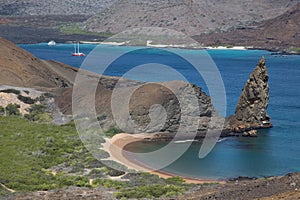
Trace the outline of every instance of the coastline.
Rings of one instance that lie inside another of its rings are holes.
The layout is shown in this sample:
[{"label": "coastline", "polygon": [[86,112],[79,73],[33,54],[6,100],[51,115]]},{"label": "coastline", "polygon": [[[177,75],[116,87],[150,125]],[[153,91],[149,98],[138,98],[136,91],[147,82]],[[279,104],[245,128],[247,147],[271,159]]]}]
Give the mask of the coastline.
[{"label": "coastline", "polygon": [[[128,169],[132,169],[137,171],[146,172],[157,175],[162,178],[170,178],[179,175],[173,175],[173,174],[162,171],[154,171],[150,168],[144,165],[139,164],[138,162],[133,160],[129,158],[124,155],[123,150],[125,146],[131,143],[142,141],[146,138],[148,138],[152,136],[148,134],[136,134],[134,135],[126,133],[121,133],[116,135],[112,138],[105,138],[106,142],[101,145],[103,145],[102,149],[110,154],[110,157],[106,160],[111,160],[122,164],[128,168]],[[180,176],[187,183],[199,184],[210,183],[214,183],[225,184],[226,182],[227,181],[213,180],[199,179]]]},{"label": "coastline", "polygon": [[[186,46],[186,47],[182,46],[170,45],[164,45],[160,44],[156,45],[132,45],[128,44],[128,41],[124,42],[103,42],[105,41],[99,42],[83,40],[79,40],[81,44],[102,45],[121,46],[125,46],[130,47],[134,46],[139,47],[149,47],[166,49],[167,48],[179,49],[196,50],[236,50],[243,51],[250,50],[248,51],[255,50],[267,51],[269,52],[273,55],[300,55],[300,52],[291,52],[284,49],[265,48],[250,46],[234,46],[230,47],[222,46],[214,46],[194,47],[190,47]],[[50,41],[42,41],[44,42],[39,42],[24,43],[22,42],[16,44],[20,45],[24,45],[48,43]],[[67,40],[63,41],[59,40],[57,44],[71,44],[72,42],[71,40]]]}]

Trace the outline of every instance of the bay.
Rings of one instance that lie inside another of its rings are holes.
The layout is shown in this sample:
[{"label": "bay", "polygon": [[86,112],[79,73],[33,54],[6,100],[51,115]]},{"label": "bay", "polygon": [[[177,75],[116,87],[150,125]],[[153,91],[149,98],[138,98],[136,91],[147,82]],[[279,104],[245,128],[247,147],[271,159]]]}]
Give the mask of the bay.
[{"label": "bay", "polygon": [[[262,50],[208,50],[208,52],[216,64],[220,72],[225,86],[227,98],[227,116],[233,114],[242,89],[247,79],[261,57],[265,55],[269,75],[270,95],[270,99],[268,113],[271,117],[274,128],[266,130],[259,130],[259,138],[228,138],[216,145],[214,149],[205,159],[198,159],[199,144],[194,144],[174,163],[163,169],[164,171],[184,176],[198,178],[219,179],[232,178],[240,176],[257,177],[280,175],[292,172],[300,172],[300,55],[274,55],[270,52]],[[19,45],[39,58],[49,60],[56,60],[76,67],[80,67],[85,58],[79,57],[72,57],[73,44],[60,44],[54,47],[50,47],[43,43],[42,44],[24,45]],[[121,76],[128,70],[126,67],[130,63],[132,58],[120,62],[112,71],[106,71],[106,75]],[[139,143],[128,147],[135,151],[150,151],[161,147],[166,144]],[[209,93],[203,81],[194,75],[194,73],[184,66],[175,66],[175,68],[180,68],[185,70],[192,82],[203,87],[203,91]],[[107,52],[135,50],[140,47],[126,47],[106,46],[102,46]],[[81,52],[88,54],[97,46],[93,45],[81,45]],[[178,50],[183,54],[187,54],[198,53],[203,50]],[[141,74],[138,80],[147,80],[148,74]],[[139,59],[148,59],[148,55],[139,55]],[[163,56],[154,52],[152,56]],[[152,166],[156,163],[148,163]],[[147,162],[145,159],[140,162]]]}]

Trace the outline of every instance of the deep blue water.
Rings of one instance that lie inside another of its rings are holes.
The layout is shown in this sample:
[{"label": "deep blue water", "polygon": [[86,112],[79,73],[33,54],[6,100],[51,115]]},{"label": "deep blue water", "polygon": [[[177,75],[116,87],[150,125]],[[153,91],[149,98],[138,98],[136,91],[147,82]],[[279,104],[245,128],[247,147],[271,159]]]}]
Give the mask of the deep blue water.
[{"label": "deep blue water", "polygon": [[[229,138],[222,142],[217,144],[213,151],[205,158],[201,160],[197,157],[199,149],[199,145],[195,144],[179,159],[168,167],[164,169],[165,171],[192,177],[209,178],[228,178],[240,176],[258,177],[262,176],[281,175],[292,172],[300,171],[300,56],[293,55],[281,56],[276,56],[267,51],[253,50],[249,51],[229,50],[209,50],[208,52],[216,64],[221,74],[225,86],[227,97],[227,115],[233,114],[240,94],[245,82],[261,57],[265,55],[269,74],[270,98],[268,113],[271,117],[274,128],[260,131],[259,138]],[[79,68],[84,59],[70,56],[73,50],[73,46],[68,44],[61,44],[55,47],[49,47],[45,44],[38,44],[34,45],[19,45],[40,58],[48,60],[57,60]],[[110,70],[104,72],[109,75],[118,76],[122,75],[129,69],[130,63],[137,60],[156,59],[162,59],[173,60],[168,55],[156,54],[154,49],[153,58],[149,58],[149,55],[138,54],[132,55],[118,63]],[[175,68],[183,71],[188,76],[188,80],[201,86],[204,91],[208,91],[202,79],[186,66],[178,65],[174,64]],[[103,46],[107,55],[116,51],[122,52],[130,49],[134,50],[136,47],[115,47]],[[146,150],[160,147],[163,144],[136,144],[135,148]],[[96,46],[94,45],[81,45],[81,51],[87,54]],[[201,54],[201,50],[177,50],[184,54]],[[143,73],[136,79],[148,81],[149,74]],[[154,75],[159,79],[165,77],[165,75],[156,70]]]}]

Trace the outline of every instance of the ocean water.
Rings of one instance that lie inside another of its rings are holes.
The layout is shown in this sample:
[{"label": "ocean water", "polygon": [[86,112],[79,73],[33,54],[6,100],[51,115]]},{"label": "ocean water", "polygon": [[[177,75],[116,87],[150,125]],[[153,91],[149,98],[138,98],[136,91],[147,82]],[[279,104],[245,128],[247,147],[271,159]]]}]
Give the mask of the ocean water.
[{"label": "ocean water", "polygon": [[[258,138],[244,138],[240,137],[228,138],[217,144],[211,153],[203,159],[199,159],[198,155],[200,144],[195,143],[175,162],[163,169],[164,171],[184,176],[198,178],[219,179],[232,178],[240,176],[257,177],[288,174],[287,173],[300,171],[300,56],[296,55],[272,55],[271,52],[259,50],[251,50],[247,51],[239,50],[207,50],[208,53],[216,64],[219,70],[225,86],[227,103],[227,115],[233,114],[242,89],[247,79],[261,57],[265,55],[269,75],[270,95],[270,99],[268,113],[271,117],[274,128],[266,130],[260,130]],[[69,44],[60,44],[54,47],[49,47],[45,44],[35,44],[33,45],[18,45],[32,53],[37,57],[48,60],[56,60],[76,67],[80,67],[85,58],[79,57],[72,57],[73,45]],[[156,50],[151,50],[151,52],[146,51],[142,53],[133,54],[117,63],[111,70],[104,71],[106,75],[121,76],[130,69],[130,63],[140,60],[144,61],[148,59],[164,59],[172,61],[172,57],[169,57]],[[188,67],[183,65],[174,63],[176,70],[183,70],[185,75],[189,77],[188,80],[202,87],[204,91],[208,93],[208,90],[204,82],[199,76],[195,76],[195,72]],[[145,152],[153,150],[166,145],[162,143],[137,143],[128,147],[134,151]],[[122,47],[102,46],[104,50],[108,55],[117,51],[124,52],[131,50],[135,50],[139,47]],[[87,54],[97,46],[93,45],[81,45],[81,51]],[[201,50],[178,50],[182,54],[201,54]],[[145,73],[141,73],[136,79],[148,81],[149,74]],[[160,80],[165,75],[156,70],[154,76]],[[147,160],[138,160],[140,161],[155,166],[155,163],[147,163]]]}]

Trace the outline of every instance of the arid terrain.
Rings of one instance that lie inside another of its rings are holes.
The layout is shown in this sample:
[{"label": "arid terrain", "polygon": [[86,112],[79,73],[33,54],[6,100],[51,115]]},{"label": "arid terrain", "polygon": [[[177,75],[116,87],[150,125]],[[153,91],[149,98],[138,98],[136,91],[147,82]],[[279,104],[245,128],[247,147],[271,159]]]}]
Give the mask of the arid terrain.
[{"label": "arid terrain", "polygon": [[[226,184],[206,185],[200,185],[193,191],[173,199],[180,200],[200,200],[217,199],[226,200],[230,199],[245,200],[253,199],[260,200],[277,200],[282,199],[291,200],[295,200],[300,198],[299,186],[300,182],[300,175],[296,173],[281,177],[275,177],[265,178],[254,180],[242,178],[230,181]],[[105,199],[109,200],[114,198],[110,195],[110,191],[106,191],[102,189],[96,189],[90,190],[79,188],[67,188],[69,189],[44,192],[37,192],[25,194],[18,194],[7,199],[13,199],[24,200],[29,198],[34,200],[43,199],[51,199],[55,200],[62,199],[77,199],[75,200],[84,199]],[[164,200],[168,198],[160,198]]]},{"label": "arid terrain", "polygon": [[123,31],[141,27],[157,27],[179,31],[192,37],[197,41],[204,46],[213,46],[217,45],[230,46],[246,46],[256,48],[284,51],[297,53],[299,49],[299,6],[300,0],[278,1],[271,0],[255,1],[241,1],[237,0],[228,2],[223,1],[187,0],[183,1],[175,0],[168,1],[160,0],[156,0],[146,1],[142,0],[134,1],[125,0],[107,1],[78,1],[74,0],[67,4],[63,2],[36,1],[33,0],[29,1],[2,1],[0,8],[0,36],[8,39],[16,43],[30,43],[45,42],[54,39],[58,42],[76,41],[100,41],[104,40],[112,35]]},{"label": "arid terrain", "polygon": [[243,46],[247,46],[249,45],[255,48],[267,49],[276,50],[283,50],[290,51],[289,48],[292,47],[300,47],[300,29],[299,31],[300,23],[300,4],[298,4],[286,12],[276,18],[257,23],[250,27],[239,28],[231,30],[224,32],[208,34],[209,35],[204,34],[199,36],[195,36],[194,39],[208,46],[210,45],[225,44],[233,44]]}]

